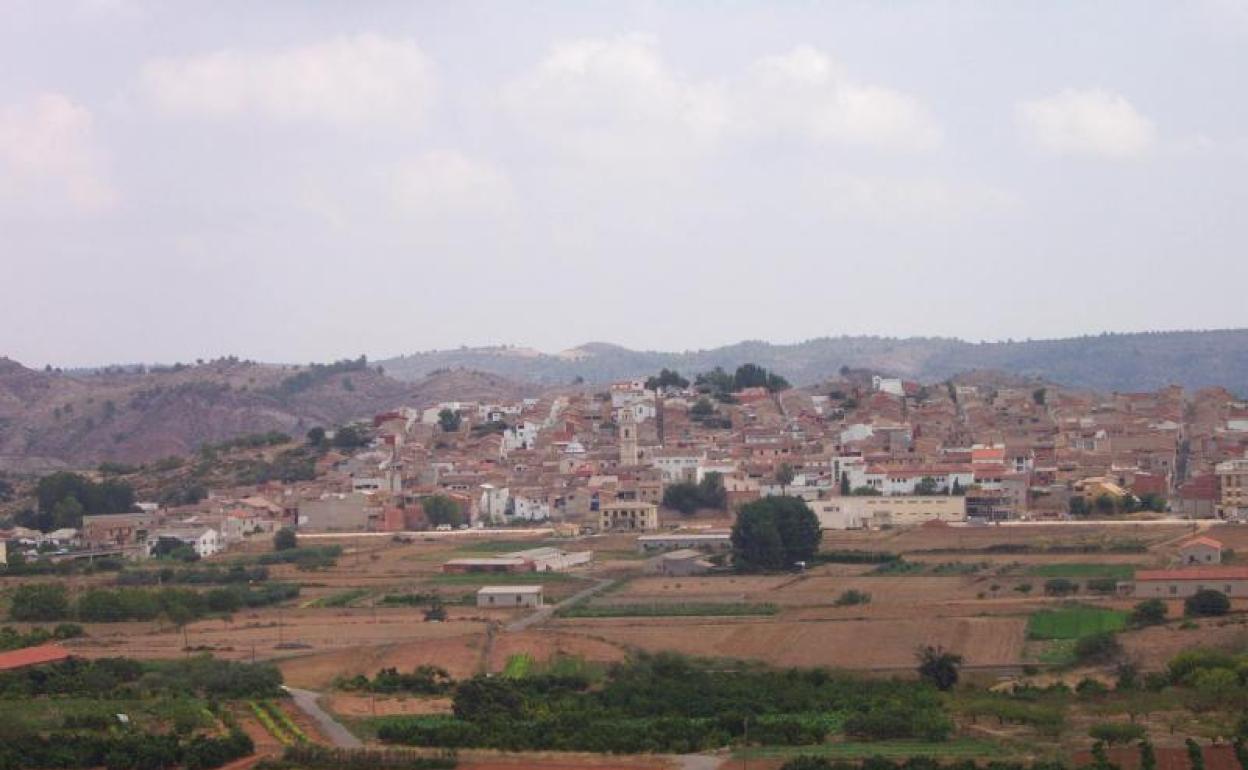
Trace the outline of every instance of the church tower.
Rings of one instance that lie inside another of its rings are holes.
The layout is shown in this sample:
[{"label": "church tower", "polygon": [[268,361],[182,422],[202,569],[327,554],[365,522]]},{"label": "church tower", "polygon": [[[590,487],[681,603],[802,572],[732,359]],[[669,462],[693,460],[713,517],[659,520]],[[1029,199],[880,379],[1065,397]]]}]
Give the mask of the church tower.
[{"label": "church tower", "polygon": [[638,462],[638,439],[636,417],[630,405],[621,410],[620,417],[619,432],[620,466],[636,466]]}]

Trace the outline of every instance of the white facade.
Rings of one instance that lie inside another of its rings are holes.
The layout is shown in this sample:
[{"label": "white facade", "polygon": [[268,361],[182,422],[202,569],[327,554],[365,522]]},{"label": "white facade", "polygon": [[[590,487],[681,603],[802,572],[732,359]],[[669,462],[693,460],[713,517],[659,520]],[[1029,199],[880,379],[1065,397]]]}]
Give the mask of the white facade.
[{"label": "white facade", "polygon": [[539,608],[543,606],[543,598],[542,585],[533,586],[487,586],[480,589],[477,593],[477,606],[483,608],[511,609],[520,608]]},{"label": "white facade", "polygon": [[551,518],[551,507],[546,501],[517,494],[511,498],[512,502],[512,518],[530,521],[542,521]]}]

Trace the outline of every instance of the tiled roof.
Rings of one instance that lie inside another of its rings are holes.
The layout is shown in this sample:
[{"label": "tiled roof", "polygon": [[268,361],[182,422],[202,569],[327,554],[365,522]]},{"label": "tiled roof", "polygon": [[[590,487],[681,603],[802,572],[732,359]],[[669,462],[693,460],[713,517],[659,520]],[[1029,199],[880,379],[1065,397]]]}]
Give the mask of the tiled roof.
[{"label": "tiled roof", "polygon": [[1248,580],[1248,567],[1241,567],[1225,566],[1167,570],[1151,570],[1137,571],[1134,578],[1139,581],[1206,580],[1210,581],[1225,580]]}]

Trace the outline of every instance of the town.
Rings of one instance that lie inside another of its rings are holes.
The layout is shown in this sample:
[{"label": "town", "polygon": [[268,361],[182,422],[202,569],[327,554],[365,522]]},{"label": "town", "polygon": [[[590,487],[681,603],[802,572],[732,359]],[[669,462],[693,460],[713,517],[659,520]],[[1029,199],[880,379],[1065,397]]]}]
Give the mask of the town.
[{"label": "town", "polygon": [[[567,668],[582,672],[652,653],[753,660],[774,666],[823,667],[879,677],[912,670],[916,647],[942,652],[977,686],[1084,685],[1165,666],[1176,650],[1166,629],[1198,627],[1201,645],[1232,644],[1238,629],[1218,619],[1248,600],[1248,567],[1239,566],[1234,552],[1247,547],[1248,404],[1224,389],[1109,394],[983,374],[926,384],[848,368],[817,386],[792,387],[782,375],[748,363],[687,376],[668,370],[606,386],[535,387],[532,397],[400,404],[360,422],[310,428],[303,437],[264,433],[206,447],[193,459],[56,472],[27,480],[31,507],[16,511],[5,537],[6,584],[37,574],[72,581],[56,595],[20,587],[9,597],[11,621],[77,622],[75,633],[12,653],[15,667],[115,656],[172,661],[194,650],[238,661],[273,660],[289,684],[320,697],[324,706],[274,705],[296,728],[253,729],[264,754],[304,733],[346,748],[360,743],[335,720],[389,723],[416,706],[449,715],[448,684],[373,685],[377,671],[436,670],[450,682],[482,674],[519,678]],[[1022,720],[1003,738],[966,721],[984,704],[959,703],[948,729],[898,733],[940,756],[988,751],[987,756],[1059,756],[1089,716],[1076,705],[1055,725]],[[304,462],[289,478],[205,489],[185,500],[188,469],[278,462],[295,454]],[[387,743],[449,748],[479,745],[441,739],[418,721],[377,734]],[[855,729],[841,751],[872,755],[871,729]],[[790,543],[789,510],[813,522],[805,543]],[[1232,730],[1207,713],[1184,718],[1190,731]],[[788,751],[741,748],[777,758],[799,755],[806,737]],[[775,520],[773,551],[753,527]],[[220,587],[202,595],[183,592],[195,583]]]}]

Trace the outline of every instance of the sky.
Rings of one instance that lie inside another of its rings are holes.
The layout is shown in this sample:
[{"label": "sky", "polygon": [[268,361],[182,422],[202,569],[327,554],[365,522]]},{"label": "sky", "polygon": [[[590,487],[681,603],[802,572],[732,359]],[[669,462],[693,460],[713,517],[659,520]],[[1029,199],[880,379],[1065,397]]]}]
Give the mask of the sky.
[{"label": "sky", "polygon": [[1052,2],[700,2],[283,2],[88,0],[0,0],[0,353],[32,366],[184,361],[225,355],[288,363],[497,343],[555,352],[594,340],[659,351],[695,349],[752,339],[786,342],[846,334],[953,336],[971,340],[1053,338],[1094,332],[1247,327],[1248,245],[1248,0]]}]

